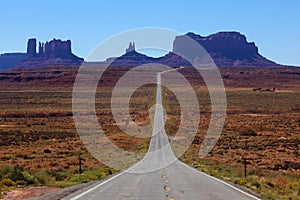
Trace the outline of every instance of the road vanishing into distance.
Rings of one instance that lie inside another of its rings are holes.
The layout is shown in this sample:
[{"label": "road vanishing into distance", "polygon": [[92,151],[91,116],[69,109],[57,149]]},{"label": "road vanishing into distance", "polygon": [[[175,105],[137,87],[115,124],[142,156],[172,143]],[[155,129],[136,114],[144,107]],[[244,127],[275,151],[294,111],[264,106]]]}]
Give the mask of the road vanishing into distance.
[{"label": "road vanishing into distance", "polygon": [[92,187],[85,190],[76,192],[64,198],[70,200],[118,200],[122,199],[143,200],[219,200],[253,200],[258,198],[220,180],[199,171],[179,161],[174,155],[164,128],[165,123],[162,104],[161,85],[161,74],[166,71],[157,74],[157,84],[156,103],[154,115],[153,133],[148,151],[144,158],[130,168]]}]

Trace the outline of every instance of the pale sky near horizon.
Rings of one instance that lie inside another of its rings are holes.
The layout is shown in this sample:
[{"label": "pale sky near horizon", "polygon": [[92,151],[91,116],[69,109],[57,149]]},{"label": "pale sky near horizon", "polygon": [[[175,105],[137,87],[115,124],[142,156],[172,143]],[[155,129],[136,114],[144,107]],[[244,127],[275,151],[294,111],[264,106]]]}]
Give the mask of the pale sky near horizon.
[{"label": "pale sky near horizon", "polygon": [[46,2],[34,0],[29,1],[3,0],[0,3],[1,34],[0,41],[0,53],[13,52],[25,52],[27,39],[34,37],[39,41],[48,41],[54,38],[65,39],[71,39],[73,52],[80,57],[85,57],[100,43],[118,33],[137,28],[150,27],[160,27],[174,30],[184,34],[191,31],[204,36],[221,31],[238,31],[245,35],[249,42],[255,42],[263,56],[281,64],[294,65],[300,66],[300,1],[295,0],[277,1],[261,1],[257,0],[247,1],[232,0],[224,1],[220,0],[200,1],[182,1],[178,3],[170,1],[121,1],[109,1],[105,2],[97,1],[51,1]]}]

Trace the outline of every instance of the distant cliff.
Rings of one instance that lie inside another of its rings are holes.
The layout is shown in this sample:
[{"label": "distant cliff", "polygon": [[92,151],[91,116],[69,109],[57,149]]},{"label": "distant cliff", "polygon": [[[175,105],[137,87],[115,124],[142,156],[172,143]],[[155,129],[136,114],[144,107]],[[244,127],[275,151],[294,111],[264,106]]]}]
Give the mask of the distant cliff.
[{"label": "distant cliff", "polygon": [[26,59],[27,58],[27,54],[25,53],[5,53],[0,55],[0,71],[4,71],[11,68],[16,65],[20,63]]},{"label": "distant cliff", "polygon": [[[281,65],[267,59],[259,54],[258,49],[254,42],[247,42],[246,37],[238,32],[221,32],[204,37],[190,32],[185,35],[178,36],[174,39],[173,46],[173,51],[162,57],[158,58],[152,58],[135,51],[134,43],[130,43],[125,54],[117,58],[111,65],[114,66],[136,66],[149,63],[157,63],[172,66],[190,66],[192,64],[179,55],[184,55],[188,57],[192,56],[191,60],[198,59],[193,48],[193,44],[189,42],[192,39],[203,47],[218,67],[241,67],[245,66],[256,67],[280,67]],[[207,59],[206,62],[211,63],[211,59],[204,55],[199,59]]]},{"label": "distant cliff", "polygon": [[84,60],[76,56],[72,53],[71,46],[71,40],[63,41],[58,39],[54,39],[49,42],[43,43],[39,42],[38,51],[37,50],[37,40],[34,38],[28,40],[27,47],[27,58],[20,63],[14,66],[14,68],[35,68],[47,66],[79,66]]},{"label": "distant cliff", "polygon": [[190,32],[183,36],[177,36],[174,41],[173,46],[173,52],[179,53],[179,54],[189,48],[186,44],[187,44],[185,35],[191,38],[201,45],[210,55],[213,60],[218,67],[224,67],[247,66],[272,67],[279,66],[274,62],[269,60],[259,54],[258,49],[254,42],[247,42],[246,37],[238,32],[220,32],[204,37]]},{"label": "distant cliff", "polygon": [[[149,63],[157,63],[172,66],[191,66],[191,64],[179,56],[189,51],[188,55],[193,55],[193,50],[186,40],[187,36],[191,38],[202,46],[208,53],[218,67],[241,67],[245,66],[258,67],[278,67],[282,66],[260,55],[257,47],[254,42],[248,42],[245,36],[238,32],[220,32],[204,37],[191,32],[187,33],[187,34],[176,37],[173,42],[173,50],[163,57],[158,58],[154,58],[141,54],[135,50],[135,42],[130,43],[124,54],[117,58],[108,58],[106,62],[93,63],[96,65],[104,65],[113,61],[110,65],[113,66],[136,66]],[[27,47],[27,53],[16,53],[4,54],[0,56],[0,69],[4,70],[12,68],[34,68],[49,66],[79,66],[84,60],[78,57],[72,53],[71,44],[71,40],[63,41],[58,39],[54,39],[46,43],[39,42],[37,47],[37,40],[34,38],[28,40]],[[198,55],[194,55],[194,60]]]}]

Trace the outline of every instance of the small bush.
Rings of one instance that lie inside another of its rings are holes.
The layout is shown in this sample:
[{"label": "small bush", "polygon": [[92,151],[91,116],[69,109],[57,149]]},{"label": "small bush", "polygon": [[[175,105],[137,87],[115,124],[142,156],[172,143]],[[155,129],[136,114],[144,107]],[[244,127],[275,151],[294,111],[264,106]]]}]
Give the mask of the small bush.
[{"label": "small bush", "polygon": [[242,185],[246,185],[247,184],[247,180],[243,179],[239,179],[238,181],[237,179],[237,184]]},{"label": "small bush", "polygon": [[[28,172],[27,171],[23,171],[22,173],[24,178],[24,182],[25,180],[27,184],[33,184],[37,182],[36,177],[35,179],[34,175],[32,175]],[[23,180],[18,180],[21,181]]]},{"label": "small bush", "polygon": [[50,153],[53,152],[49,149],[44,149],[43,152],[46,153]]},{"label": "small bush", "polygon": [[6,178],[4,179],[2,179],[0,183],[0,185],[8,187],[13,187],[17,185],[16,182],[13,181],[13,180]]},{"label": "small bush", "polygon": [[89,175],[83,174],[76,174],[69,180],[72,182],[81,183],[85,183],[89,181],[91,179],[87,176]]},{"label": "small bush", "polygon": [[48,174],[54,178],[55,178],[56,181],[62,181],[68,177],[68,175],[64,170],[61,169],[57,170],[47,171]]},{"label": "small bush", "polygon": [[13,167],[13,171],[11,175],[10,174],[10,178],[14,181],[21,180],[25,180],[25,178],[22,172],[23,172],[23,169],[17,166],[15,167]]},{"label": "small bush", "polygon": [[76,183],[78,182],[74,183],[76,182],[62,181],[57,181],[51,184],[49,185],[53,187],[58,187],[62,188],[67,187],[74,185],[78,184]]},{"label": "small bush", "polygon": [[253,130],[249,128],[242,128],[239,133],[241,136],[257,136],[257,133]]},{"label": "small bush", "polygon": [[43,185],[46,185],[54,182],[55,180],[55,178],[51,177],[51,176],[48,172],[44,171],[41,171],[37,173],[36,172],[35,176],[38,182],[39,183]]},{"label": "small bush", "polygon": [[273,188],[275,186],[272,182],[268,182],[266,183],[269,187]]},{"label": "small bush", "polygon": [[8,175],[9,173],[10,175],[13,171],[13,167],[11,166],[3,166],[5,167],[1,167],[0,170],[0,179],[6,178]]},{"label": "small bush", "polygon": [[19,154],[14,157],[16,157],[25,159],[29,159],[30,157],[28,155],[24,154]]},{"label": "small bush", "polygon": [[27,184],[27,182],[23,180],[20,180],[16,181],[16,184],[19,186],[26,186]]},{"label": "small bush", "polygon": [[10,179],[14,181],[21,180],[25,180],[25,179],[22,173],[23,171],[23,169],[17,166],[16,167],[10,166],[5,166],[0,168],[0,179],[6,179],[4,178]]},{"label": "small bush", "polygon": [[105,173],[109,175],[112,175],[113,173],[113,172],[110,168],[106,168],[102,171]]},{"label": "small bush", "polygon": [[278,175],[274,181],[275,181],[275,185],[280,189],[282,190],[286,188],[288,182],[287,178],[283,177],[285,176],[279,175]]},{"label": "small bush", "polygon": [[22,168],[17,166],[13,167],[14,166],[5,166],[0,168],[0,179],[10,179],[15,182],[19,182],[18,181],[21,183],[22,181],[27,183],[24,185],[33,184],[37,182],[34,176],[30,174],[30,173],[26,171]]},{"label": "small bush", "polygon": [[257,187],[255,188],[260,188],[261,186],[262,185],[258,182],[254,182],[253,184],[252,182],[252,186]]}]

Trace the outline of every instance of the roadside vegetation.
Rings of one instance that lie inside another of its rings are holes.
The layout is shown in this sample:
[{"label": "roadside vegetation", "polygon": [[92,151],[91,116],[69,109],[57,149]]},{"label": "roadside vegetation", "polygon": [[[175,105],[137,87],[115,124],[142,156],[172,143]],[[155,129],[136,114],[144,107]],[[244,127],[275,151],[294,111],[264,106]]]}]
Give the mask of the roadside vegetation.
[{"label": "roadside vegetation", "polygon": [[78,169],[70,170],[59,169],[53,170],[49,170],[43,169],[35,172],[31,172],[26,170],[22,167],[18,166],[4,166],[0,168],[0,191],[2,192],[6,190],[14,189],[19,187],[43,185],[53,187],[65,187],[81,183],[85,183],[94,180],[98,180],[103,179],[112,174],[116,172],[116,171],[107,167],[96,168],[92,167],[86,168],[83,169],[81,175]]},{"label": "roadside vegetation", "polygon": [[248,176],[244,177],[244,172],[243,165],[237,165],[227,164],[219,162],[214,162],[210,160],[206,159],[205,160],[190,158],[184,157],[186,158],[181,158],[182,161],[212,176],[222,179],[227,182],[234,184],[243,186],[250,189],[261,196],[264,199],[270,199],[295,200],[299,199],[300,195],[300,175],[289,170],[279,170],[277,171],[263,170],[249,166],[247,170],[247,175]]}]

